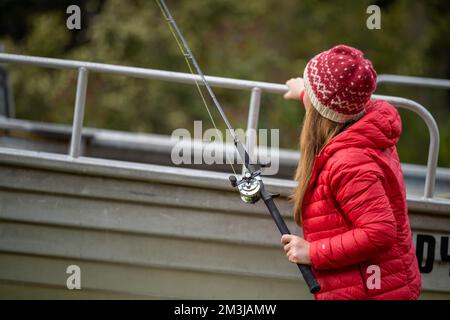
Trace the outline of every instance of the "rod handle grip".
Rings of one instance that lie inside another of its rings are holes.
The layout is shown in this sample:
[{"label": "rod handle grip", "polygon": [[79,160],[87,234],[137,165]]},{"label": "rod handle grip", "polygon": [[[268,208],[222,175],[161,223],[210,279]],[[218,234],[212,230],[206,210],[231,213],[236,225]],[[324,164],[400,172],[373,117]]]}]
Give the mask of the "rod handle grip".
[{"label": "rod handle grip", "polygon": [[[280,214],[278,209],[273,199],[272,195],[265,190],[263,190],[261,196],[278,228],[282,235],[287,234],[291,234],[288,228]],[[301,264],[297,264],[298,267],[311,293],[315,293],[319,292],[321,288],[314,275],[312,271],[310,266]]]}]

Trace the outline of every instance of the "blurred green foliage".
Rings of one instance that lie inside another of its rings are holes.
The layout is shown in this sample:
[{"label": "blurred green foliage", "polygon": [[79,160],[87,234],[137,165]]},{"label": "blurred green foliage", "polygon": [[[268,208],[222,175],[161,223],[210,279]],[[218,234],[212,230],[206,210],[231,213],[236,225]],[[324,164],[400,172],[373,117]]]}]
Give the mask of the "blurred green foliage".
[{"label": "blurred green foliage", "polygon": [[[352,1],[205,0],[173,1],[167,0],[168,4],[205,74],[281,83],[292,77],[300,76],[307,62],[313,55],[334,45],[344,43],[361,49],[373,62],[379,74],[385,73],[443,78],[450,78],[450,2],[434,0]],[[65,25],[67,5],[78,1],[12,1],[4,0],[0,5],[0,39],[9,53],[73,59],[187,72],[187,67],[155,2],[147,0],[78,0],[83,12],[82,31],[69,31]],[[194,120],[204,120],[204,127],[210,123],[194,86],[109,75],[90,74],[85,126],[142,132],[169,134],[175,129],[181,127],[192,129]],[[11,65],[9,69],[13,86],[17,118],[71,124],[77,75],[75,71],[63,71],[17,65]],[[417,101],[427,107],[435,117],[440,128],[441,142],[439,166],[450,166],[450,96],[448,91],[428,88],[412,88],[385,84],[379,86],[377,93],[406,97]],[[260,118],[260,128],[281,128],[281,147],[297,148],[303,110],[298,102],[284,100],[278,96],[264,93]],[[401,111],[404,131],[398,147],[402,162],[426,163],[429,136],[425,125],[417,116],[408,111]],[[232,123],[236,127],[245,128],[249,96],[249,92],[217,89],[216,93]],[[381,7],[382,30],[370,30],[366,29],[366,7],[375,3]],[[217,123],[221,123],[218,113],[214,113]]]}]

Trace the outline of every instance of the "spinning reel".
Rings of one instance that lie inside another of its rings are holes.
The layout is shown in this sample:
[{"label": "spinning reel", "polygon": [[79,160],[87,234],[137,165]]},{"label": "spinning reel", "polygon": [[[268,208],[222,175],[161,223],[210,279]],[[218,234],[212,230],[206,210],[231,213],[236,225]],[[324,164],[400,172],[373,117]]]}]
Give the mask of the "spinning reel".
[{"label": "spinning reel", "polygon": [[260,198],[261,180],[260,176],[261,172],[262,171],[258,170],[252,173],[246,171],[241,180],[237,181],[236,176],[232,175],[229,178],[232,186],[238,188],[241,198],[244,202],[253,204],[257,202]]},{"label": "spinning reel", "polygon": [[[267,196],[276,197],[280,195],[276,194],[271,194],[264,190],[264,186],[261,177],[261,168],[253,171],[248,171],[248,169],[239,181],[238,181],[236,176],[232,175],[229,178],[230,182],[233,187],[237,187],[240,194],[241,199],[246,203],[254,204],[261,198],[262,194]],[[270,166],[270,162],[265,164],[260,164],[258,167],[264,168]],[[250,166],[251,170],[253,169],[253,166]]]}]

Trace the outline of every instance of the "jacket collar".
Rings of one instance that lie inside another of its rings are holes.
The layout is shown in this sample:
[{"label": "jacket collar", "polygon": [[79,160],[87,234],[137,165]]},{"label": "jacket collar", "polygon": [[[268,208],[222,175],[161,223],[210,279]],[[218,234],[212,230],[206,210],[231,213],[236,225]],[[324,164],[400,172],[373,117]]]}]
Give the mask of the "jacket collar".
[{"label": "jacket collar", "polygon": [[379,100],[369,100],[365,107],[365,114],[363,117],[330,140],[315,158],[310,183],[310,187],[314,184],[319,173],[328,159],[339,150],[348,148],[375,149],[385,149],[394,145],[398,142],[401,132],[401,119],[397,110],[391,105],[385,101]]}]

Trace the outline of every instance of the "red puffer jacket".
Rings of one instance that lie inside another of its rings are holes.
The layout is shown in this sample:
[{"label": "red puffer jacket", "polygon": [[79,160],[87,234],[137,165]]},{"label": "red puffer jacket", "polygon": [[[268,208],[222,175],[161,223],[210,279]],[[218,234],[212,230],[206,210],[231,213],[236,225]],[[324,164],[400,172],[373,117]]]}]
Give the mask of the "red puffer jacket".
[{"label": "red puffer jacket", "polygon": [[[322,288],[320,292],[315,295],[315,299],[418,299],[421,287],[421,278],[415,253],[407,211],[405,186],[397,152],[395,147],[401,132],[401,119],[396,109],[386,102],[372,100],[367,103],[364,117],[333,138],[316,157],[310,184],[306,191],[302,207],[302,213],[304,236],[310,243],[310,253],[313,270]],[[374,279],[374,270],[380,271],[379,287]]]}]

